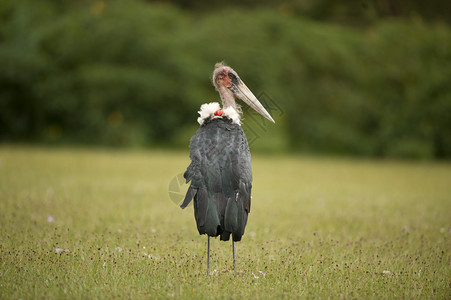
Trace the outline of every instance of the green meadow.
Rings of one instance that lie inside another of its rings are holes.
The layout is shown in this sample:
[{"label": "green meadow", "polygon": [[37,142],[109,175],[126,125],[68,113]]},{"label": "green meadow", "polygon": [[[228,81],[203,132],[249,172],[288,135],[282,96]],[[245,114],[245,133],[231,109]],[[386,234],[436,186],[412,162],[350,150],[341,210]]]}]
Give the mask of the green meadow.
[{"label": "green meadow", "polygon": [[206,253],[207,237],[197,234],[192,205],[182,211],[170,198],[167,190],[172,179],[184,171],[189,162],[188,149],[184,152],[52,148],[1,146],[0,151],[0,299],[113,299],[186,298],[263,299],[294,298],[369,299],[451,299],[451,164],[446,162],[399,161],[293,156],[253,155],[254,182],[251,212],[243,240],[237,244],[237,275],[233,272],[231,244],[211,239],[211,276],[206,276]]}]

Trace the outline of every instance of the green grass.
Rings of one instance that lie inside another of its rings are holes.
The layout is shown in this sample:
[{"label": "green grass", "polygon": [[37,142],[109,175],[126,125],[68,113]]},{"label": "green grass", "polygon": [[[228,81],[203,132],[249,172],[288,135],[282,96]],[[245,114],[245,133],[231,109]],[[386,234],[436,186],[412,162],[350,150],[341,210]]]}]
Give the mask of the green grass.
[{"label": "green grass", "polygon": [[212,239],[211,277],[206,276],[206,236],[198,236],[191,206],[182,211],[168,198],[168,184],[173,177],[184,171],[189,162],[187,153],[180,153],[30,148],[2,146],[0,150],[0,299],[45,299],[204,298],[250,299],[261,298],[386,298],[451,299],[451,167],[450,163],[376,161],[298,157],[253,156],[254,178],[253,203],[245,236],[237,246],[238,277],[233,274],[231,244]]}]

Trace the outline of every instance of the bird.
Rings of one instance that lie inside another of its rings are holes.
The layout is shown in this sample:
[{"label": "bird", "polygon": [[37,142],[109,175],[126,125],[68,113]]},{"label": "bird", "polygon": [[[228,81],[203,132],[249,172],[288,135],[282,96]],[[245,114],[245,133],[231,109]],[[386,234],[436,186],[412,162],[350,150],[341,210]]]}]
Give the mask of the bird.
[{"label": "bird", "polygon": [[220,236],[220,241],[228,241],[232,235],[233,261],[233,266],[236,276],[236,252],[235,243],[241,240],[245,230],[251,205],[252,176],[251,155],[246,136],[241,126],[241,119],[242,111],[235,98],[240,99],[269,121],[276,123],[271,116],[234,70],[223,62],[215,63],[212,82],[221,99],[222,110],[218,102],[202,104],[199,112],[200,116],[197,120],[200,125],[194,136],[190,140],[190,156],[191,162],[184,174],[185,182],[190,184],[180,208],[184,209],[194,199],[194,214],[199,234],[208,236],[207,249],[207,275],[210,275],[210,237]]}]

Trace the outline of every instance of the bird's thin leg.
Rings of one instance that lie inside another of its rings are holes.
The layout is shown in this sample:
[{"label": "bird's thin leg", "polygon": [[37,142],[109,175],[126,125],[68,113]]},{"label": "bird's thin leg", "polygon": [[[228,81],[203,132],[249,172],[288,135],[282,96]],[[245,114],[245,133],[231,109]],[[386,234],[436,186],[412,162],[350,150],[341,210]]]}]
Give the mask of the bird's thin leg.
[{"label": "bird's thin leg", "polygon": [[236,264],[236,253],[235,244],[233,240],[232,239],[233,253],[233,263],[235,275],[237,275]]},{"label": "bird's thin leg", "polygon": [[210,236],[208,236],[207,254],[207,276],[211,275],[210,274]]}]

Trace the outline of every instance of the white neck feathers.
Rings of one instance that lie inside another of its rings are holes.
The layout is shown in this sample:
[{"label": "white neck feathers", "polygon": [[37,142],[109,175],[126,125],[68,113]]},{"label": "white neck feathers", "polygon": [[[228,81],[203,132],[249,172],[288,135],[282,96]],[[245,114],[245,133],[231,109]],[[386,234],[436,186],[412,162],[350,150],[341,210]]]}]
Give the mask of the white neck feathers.
[{"label": "white neck feathers", "polygon": [[241,125],[240,120],[240,116],[238,112],[231,106],[228,107],[222,110],[222,115],[218,115],[214,113],[221,110],[219,103],[215,102],[211,102],[213,103],[207,103],[202,105],[199,112],[200,116],[197,120],[200,125],[203,125],[207,119],[212,118],[212,119],[226,117],[232,120],[232,123],[239,125]]}]

